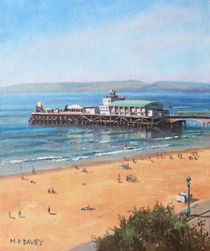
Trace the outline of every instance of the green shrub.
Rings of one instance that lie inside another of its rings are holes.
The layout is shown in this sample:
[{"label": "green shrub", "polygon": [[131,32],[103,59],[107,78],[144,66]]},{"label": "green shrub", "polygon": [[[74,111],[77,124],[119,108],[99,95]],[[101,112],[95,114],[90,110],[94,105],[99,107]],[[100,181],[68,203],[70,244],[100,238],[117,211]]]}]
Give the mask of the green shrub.
[{"label": "green shrub", "polygon": [[148,208],[134,209],[128,219],[122,216],[120,218],[120,222],[119,227],[115,227],[111,229],[111,233],[107,232],[104,237],[99,237],[94,239],[97,251],[198,251],[203,250],[207,251],[210,250],[210,240],[203,228],[202,222],[199,223],[199,231],[196,226],[192,227],[188,226],[185,216],[179,216],[174,213],[174,207],[169,205],[165,207],[157,202],[153,209]]}]

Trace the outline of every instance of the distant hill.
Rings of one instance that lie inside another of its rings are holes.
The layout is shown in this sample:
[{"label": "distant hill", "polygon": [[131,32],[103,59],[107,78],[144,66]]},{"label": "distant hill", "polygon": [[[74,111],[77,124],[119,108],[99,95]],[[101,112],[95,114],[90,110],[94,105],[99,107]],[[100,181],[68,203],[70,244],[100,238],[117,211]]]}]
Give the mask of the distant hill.
[{"label": "distant hill", "polygon": [[104,91],[108,91],[112,89],[122,92],[171,92],[169,91],[177,92],[200,92],[204,93],[206,92],[210,92],[210,83],[190,82],[183,82],[163,81],[159,81],[149,84],[147,84],[141,81],[135,80],[130,80],[126,81],[114,81],[92,82],[83,83],[81,82],[72,82],[50,83],[44,83],[30,84],[32,83],[25,84],[21,84],[10,86],[1,87],[0,93],[4,94],[5,93],[33,93],[68,92],[85,92]]},{"label": "distant hill", "polygon": [[144,85],[140,90],[146,92],[156,91],[163,92],[171,92],[169,91],[178,92],[210,92],[210,83],[189,82],[182,82],[164,81],[158,81],[151,84]]},{"label": "distant hill", "polygon": [[137,80],[130,80],[128,81],[112,81],[92,82],[88,82],[84,83],[80,82],[72,82],[50,83],[37,83],[19,84],[11,86],[6,86],[1,88],[0,92],[3,94],[4,93],[12,94],[13,93],[42,93],[53,92],[71,92],[104,91],[109,91],[112,89],[118,90],[118,91],[124,88],[132,89],[133,88],[139,88],[146,84],[142,82]]},{"label": "distant hill", "polygon": [[166,81],[159,81],[149,84],[145,84],[139,87],[135,87],[129,88],[125,87],[120,89],[121,92],[125,91],[136,92],[181,92],[210,92],[210,83],[189,82],[184,82]]}]

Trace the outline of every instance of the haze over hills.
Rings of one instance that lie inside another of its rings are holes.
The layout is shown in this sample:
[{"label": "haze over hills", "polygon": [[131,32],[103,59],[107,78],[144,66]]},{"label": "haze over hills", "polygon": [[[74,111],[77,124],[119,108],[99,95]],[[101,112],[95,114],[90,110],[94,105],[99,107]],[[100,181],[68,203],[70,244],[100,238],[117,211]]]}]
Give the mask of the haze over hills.
[{"label": "haze over hills", "polygon": [[157,81],[151,84],[147,84],[141,81],[135,80],[127,80],[125,81],[112,81],[90,82],[71,82],[49,83],[37,83],[20,84],[9,86],[1,87],[1,94],[6,94],[37,93],[42,93],[65,92],[87,92],[104,91],[108,91],[112,89],[122,92],[168,92],[172,91],[179,92],[210,92],[210,83],[190,82],[161,81]]},{"label": "haze over hills", "polygon": [[37,83],[19,84],[11,86],[6,86],[1,88],[1,93],[44,93],[51,92],[49,93],[58,92],[77,92],[98,91],[108,91],[112,89],[120,90],[124,88],[139,88],[146,84],[145,83],[135,80],[130,80],[128,81],[112,81],[90,82],[71,82],[49,83]]}]

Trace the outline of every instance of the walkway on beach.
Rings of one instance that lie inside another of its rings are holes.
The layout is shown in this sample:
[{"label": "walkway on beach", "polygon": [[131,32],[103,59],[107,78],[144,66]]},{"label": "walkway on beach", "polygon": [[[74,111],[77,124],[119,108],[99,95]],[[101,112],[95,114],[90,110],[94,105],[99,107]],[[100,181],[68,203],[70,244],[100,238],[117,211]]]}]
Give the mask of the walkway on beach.
[{"label": "walkway on beach", "polygon": [[[188,221],[190,225],[196,224],[197,222],[201,220],[205,221],[205,226],[204,226],[207,232],[208,231],[210,234],[210,199],[206,200],[204,200],[193,203],[191,207],[191,216]],[[96,251],[96,249],[94,247],[94,242],[90,241],[90,242],[82,244],[76,247],[72,248],[68,248],[62,251]],[[185,209],[178,210],[178,212],[185,211],[186,213],[187,209],[188,208],[183,208]]]}]

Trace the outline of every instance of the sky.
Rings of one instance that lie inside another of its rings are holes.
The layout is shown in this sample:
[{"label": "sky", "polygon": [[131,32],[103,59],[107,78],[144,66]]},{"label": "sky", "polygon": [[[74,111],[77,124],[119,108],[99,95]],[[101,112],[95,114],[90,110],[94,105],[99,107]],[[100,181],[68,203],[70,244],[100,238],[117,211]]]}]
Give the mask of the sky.
[{"label": "sky", "polygon": [[81,82],[116,80],[139,80],[149,83],[164,80],[210,82],[210,0],[0,0],[0,86],[22,83],[36,83],[74,81]]}]

